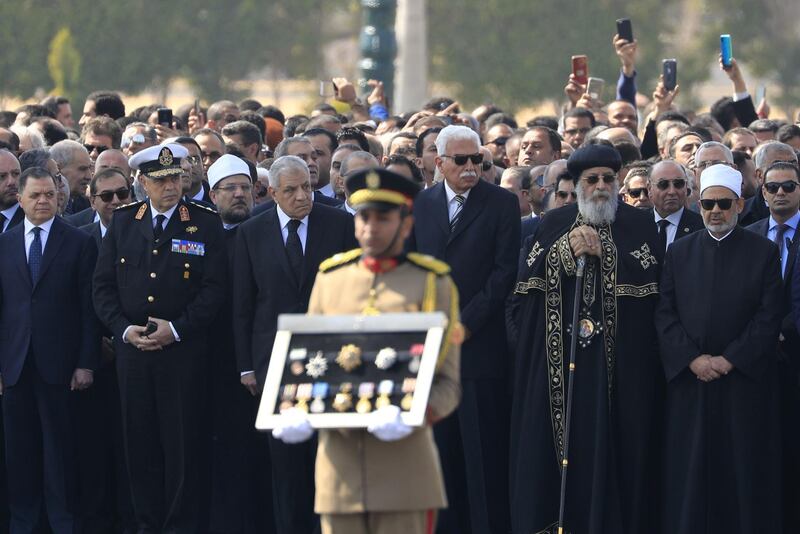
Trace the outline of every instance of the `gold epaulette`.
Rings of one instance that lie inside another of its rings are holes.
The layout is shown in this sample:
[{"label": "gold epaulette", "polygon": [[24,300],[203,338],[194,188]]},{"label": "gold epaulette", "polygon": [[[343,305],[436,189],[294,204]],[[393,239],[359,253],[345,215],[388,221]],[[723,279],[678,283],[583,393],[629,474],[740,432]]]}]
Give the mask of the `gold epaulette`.
[{"label": "gold epaulette", "polygon": [[115,211],[129,208],[133,207],[138,206],[144,203],[144,201],[137,201],[121,205],[116,208],[115,207]]},{"label": "gold epaulette", "polygon": [[409,252],[407,255],[407,259],[416,265],[426,270],[433,272],[438,275],[444,275],[450,273],[451,270],[448,264],[431,256],[419,253]]},{"label": "gold epaulette", "polygon": [[187,203],[195,207],[197,207],[207,211],[211,213],[217,214],[217,211],[210,207],[204,204],[202,204],[192,200],[189,200]]},{"label": "gold epaulette", "polygon": [[361,257],[363,251],[359,248],[357,248],[346,252],[338,253],[320,263],[319,271],[324,273],[339,267],[353,262]]}]

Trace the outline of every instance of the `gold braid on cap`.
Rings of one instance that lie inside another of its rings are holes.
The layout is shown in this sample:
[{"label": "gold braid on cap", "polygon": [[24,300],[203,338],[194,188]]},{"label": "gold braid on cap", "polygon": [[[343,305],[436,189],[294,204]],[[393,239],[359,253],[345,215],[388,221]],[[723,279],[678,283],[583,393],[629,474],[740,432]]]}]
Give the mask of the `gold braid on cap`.
[{"label": "gold braid on cap", "polygon": [[350,205],[355,207],[360,204],[372,202],[383,202],[393,204],[400,206],[405,205],[411,205],[411,200],[404,195],[398,192],[384,189],[373,190],[367,189],[361,189],[350,195],[349,200]]}]

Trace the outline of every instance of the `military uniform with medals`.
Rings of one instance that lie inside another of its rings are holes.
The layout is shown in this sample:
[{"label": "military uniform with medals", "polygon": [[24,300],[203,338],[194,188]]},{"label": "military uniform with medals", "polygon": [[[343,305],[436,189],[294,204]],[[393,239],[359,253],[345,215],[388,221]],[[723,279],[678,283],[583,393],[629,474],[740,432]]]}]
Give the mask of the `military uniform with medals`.
[{"label": "military uniform with medals", "polygon": [[[435,524],[435,510],[447,506],[439,455],[433,437],[432,427],[429,423],[397,441],[381,441],[365,429],[320,430],[316,465],[316,490],[315,511],[322,516],[323,533],[358,532],[402,533],[431,532]],[[452,413],[461,399],[458,295],[446,264],[431,257],[413,253],[391,258],[375,258],[364,256],[359,248],[333,257],[322,263],[311,296],[308,313],[324,315],[443,311],[449,319],[446,337],[429,397],[428,420],[436,421]],[[375,201],[398,205],[411,202],[405,189],[407,180],[387,171],[378,170],[356,174],[347,183],[352,192],[350,199],[354,207]]]},{"label": "military uniform with medals", "polygon": [[[199,514],[197,461],[202,397],[209,335],[213,335],[215,318],[225,297],[226,263],[223,227],[217,214],[205,207],[182,199],[162,216],[168,217],[163,223],[148,200],[117,208],[102,244],[94,278],[94,302],[98,316],[113,333],[121,398],[126,457],[136,518],[141,532],[197,532]],[[183,147],[171,145],[146,149],[154,153],[132,158],[131,163],[150,179],[156,180],[179,173]],[[168,321],[176,341],[159,350],[144,352],[123,340],[128,327],[146,325],[150,316]]]}]

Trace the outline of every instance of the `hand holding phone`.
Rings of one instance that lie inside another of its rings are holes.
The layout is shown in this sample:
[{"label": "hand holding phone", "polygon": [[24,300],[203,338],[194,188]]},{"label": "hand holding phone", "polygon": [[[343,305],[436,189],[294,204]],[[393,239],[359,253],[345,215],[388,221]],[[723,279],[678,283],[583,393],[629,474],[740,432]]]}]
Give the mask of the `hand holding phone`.
[{"label": "hand holding phone", "polygon": [[168,108],[158,108],[157,113],[157,123],[167,128],[173,128],[173,114],[172,109]]},{"label": "hand holding phone", "polygon": [[720,48],[722,59],[723,68],[731,68],[732,52],[732,45],[731,36],[728,34],[721,34],[720,37]]},{"label": "hand holding phone", "polygon": [[631,20],[627,18],[616,19],[617,33],[618,37],[632,43],[634,40]]},{"label": "hand holding phone", "polygon": [[673,91],[677,84],[677,60],[673,58],[662,60],[662,71],[664,88],[668,91]]},{"label": "hand holding phone", "polygon": [[141,335],[145,337],[150,335],[154,333],[157,329],[158,325],[153,321],[148,321],[146,325],[146,329],[145,330]]},{"label": "hand holding phone", "polygon": [[576,82],[582,85],[587,85],[589,76],[588,65],[588,57],[585,55],[575,55],[571,57],[572,65],[572,72]]}]

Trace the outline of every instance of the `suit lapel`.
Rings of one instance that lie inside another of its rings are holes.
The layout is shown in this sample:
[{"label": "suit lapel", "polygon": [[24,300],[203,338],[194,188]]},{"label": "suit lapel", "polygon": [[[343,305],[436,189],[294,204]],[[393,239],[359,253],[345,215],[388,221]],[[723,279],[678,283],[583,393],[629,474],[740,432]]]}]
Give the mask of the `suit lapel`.
[{"label": "suit lapel", "polygon": [[299,289],[302,290],[313,278],[316,274],[316,269],[312,268],[314,265],[318,265],[321,261],[317,261],[317,252],[321,247],[321,243],[323,243],[325,231],[323,225],[318,219],[318,216],[313,209],[309,215],[306,243],[303,266],[303,271],[300,278]]},{"label": "suit lapel", "polygon": [[[43,254],[42,261],[38,278],[40,280],[44,277],[54,258],[58,253],[64,241],[62,234],[64,233],[63,223],[56,217],[51,225],[50,232],[47,239]],[[38,281],[34,286],[34,290],[37,284],[38,286]]]},{"label": "suit lapel", "polygon": [[286,252],[286,247],[283,240],[281,227],[276,208],[272,208],[266,220],[270,228],[267,229],[267,239],[259,242],[263,243],[262,253],[267,258],[271,255],[277,257],[278,262],[286,274],[287,279],[293,284],[297,285],[297,279],[291,269]]},{"label": "suit lapel", "polygon": [[29,287],[32,287],[32,283],[25,250],[25,242],[24,224],[7,231],[15,231],[14,239],[14,244],[12,248],[14,256],[13,260],[16,264],[22,278],[27,281]]},{"label": "suit lapel", "polygon": [[448,244],[454,240],[472,221],[482,210],[485,204],[484,200],[487,192],[486,189],[487,185],[480,179],[477,184],[471,189],[465,203],[458,221],[448,240]]},{"label": "suit lapel", "polygon": [[449,225],[449,213],[447,197],[443,181],[433,187],[437,189],[433,195],[434,208],[432,211],[438,225],[446,237],[450,232]]}]

